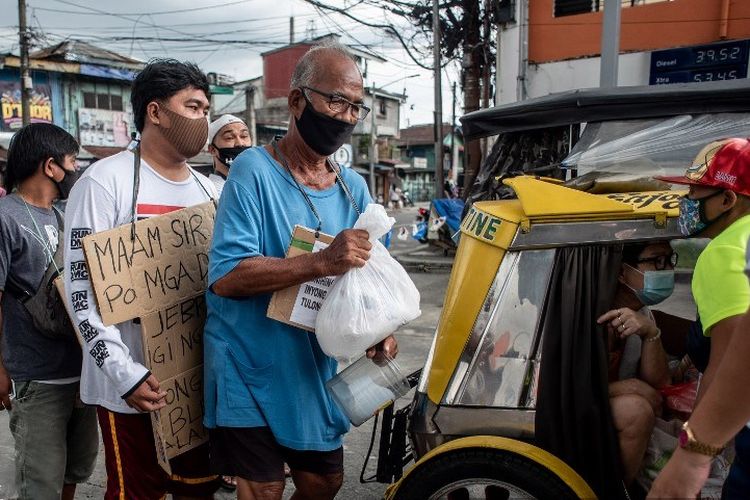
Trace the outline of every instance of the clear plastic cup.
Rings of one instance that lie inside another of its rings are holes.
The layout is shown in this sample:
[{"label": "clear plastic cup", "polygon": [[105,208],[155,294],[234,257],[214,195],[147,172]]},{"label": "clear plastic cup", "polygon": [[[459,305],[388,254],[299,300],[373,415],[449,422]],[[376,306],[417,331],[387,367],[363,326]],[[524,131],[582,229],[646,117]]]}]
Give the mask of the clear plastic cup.
[{"label": "clear plastic cup", "polygon": [[391,402],[406,394],[410,388],[407,380],[394,359],[382,353],[376,361],[364,356],[353,363],[326,383],[326,387],[334,400],[347,416],[354,426],[359,426],[373,416],[382,408]]}]

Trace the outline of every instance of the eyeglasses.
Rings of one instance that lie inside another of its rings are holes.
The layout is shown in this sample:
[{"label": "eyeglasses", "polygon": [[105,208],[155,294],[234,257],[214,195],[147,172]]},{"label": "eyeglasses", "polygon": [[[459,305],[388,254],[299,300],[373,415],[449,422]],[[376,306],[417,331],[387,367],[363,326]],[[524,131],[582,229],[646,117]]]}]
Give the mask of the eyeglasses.
[{"label": "eyeglasses", "polygon": [[314,88],[306,86],[302,86],[301,89],[311,91],[324,97],[328,100],[328,105],[330,110],[337,114],[346,112],[350,109],[358,121],[363,121],[368,115],[370,111],[369,107],[360,103],[354,103],[339,95],[324,92]]},{"label": "eyeglasses", "polygon": [[678,254],[673,252],[673,253],[666,255],[660,255],[652,257],[638,259],[636,262],[640,264],[641,263],[653,263],[656,270],[674,269],[678,262]]}]

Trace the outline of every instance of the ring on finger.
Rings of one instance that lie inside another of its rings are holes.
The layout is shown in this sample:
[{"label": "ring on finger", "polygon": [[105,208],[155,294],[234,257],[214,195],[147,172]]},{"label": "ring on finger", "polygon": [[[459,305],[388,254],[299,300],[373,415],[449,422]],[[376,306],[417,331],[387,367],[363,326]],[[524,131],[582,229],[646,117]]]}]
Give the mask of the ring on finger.
[{"label": "ring on finger", "polygon": [[621,323],[619,327],[622,332],[625,328],[624,323]]}]

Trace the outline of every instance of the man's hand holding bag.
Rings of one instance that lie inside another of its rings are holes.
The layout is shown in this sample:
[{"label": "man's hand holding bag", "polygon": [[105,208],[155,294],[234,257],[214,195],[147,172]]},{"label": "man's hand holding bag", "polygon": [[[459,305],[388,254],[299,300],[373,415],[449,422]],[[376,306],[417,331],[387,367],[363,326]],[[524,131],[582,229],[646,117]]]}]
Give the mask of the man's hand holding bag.
[{"label": "man's hand holding bag", "polygon": [[323,351],[328,355],[340,360],[346,360],[360,356],[370,347],[380,342],[401,326],[418,317],[421,313],[419,304],[420,294],[404,269],[378,240],[390,230],[396,219],[387,216],[384,208],[377,204],[370,204],[354,225],[354,229],[367,230],[371,244],[370,257],[363,266],[353,268],[338,278],[331,288],[317,315],[316,326],[316,336]]}]

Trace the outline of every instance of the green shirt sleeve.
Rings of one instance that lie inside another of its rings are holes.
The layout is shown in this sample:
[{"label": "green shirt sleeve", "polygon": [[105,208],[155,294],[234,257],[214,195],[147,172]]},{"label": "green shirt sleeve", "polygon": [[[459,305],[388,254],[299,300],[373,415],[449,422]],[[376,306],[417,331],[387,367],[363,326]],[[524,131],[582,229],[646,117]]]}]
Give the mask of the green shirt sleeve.
[{"label": "green shirt sleeve", "polygon": [[711,327],[723,320],[732,316],[744,314],[750,305],[750,287],[747,277],[744,272],[745,266],[745,249],[732,245],[709,245],[701,255],[695,269],[692,286],[692,291],[698,310],[703,328],[704,336],[710,336]]}]

